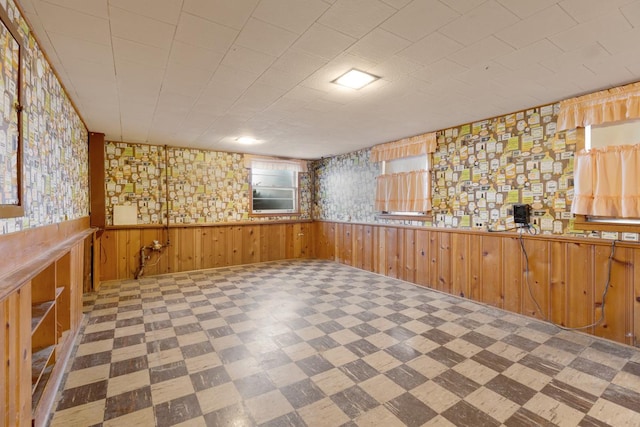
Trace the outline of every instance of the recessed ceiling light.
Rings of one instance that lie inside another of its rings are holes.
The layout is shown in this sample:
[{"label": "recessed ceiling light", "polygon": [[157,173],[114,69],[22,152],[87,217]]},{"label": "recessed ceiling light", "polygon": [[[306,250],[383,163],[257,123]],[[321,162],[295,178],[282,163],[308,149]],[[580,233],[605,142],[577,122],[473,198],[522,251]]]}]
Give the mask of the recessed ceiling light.
[{"label": "recessed ceiling light", "polygon": [[355,69],[351,69],[351,70],[347,72],[333,81],[331,82],[339,85],[354,89],[359,89],[367,85],[380,78],[380,77]]},{"label": "recessed ceiling light", "polygon": [[260,141],[254,138],[246,136],[242,136],[242,137],[235,138],[237,142],[244,145],[254,145],[260,143]]}]

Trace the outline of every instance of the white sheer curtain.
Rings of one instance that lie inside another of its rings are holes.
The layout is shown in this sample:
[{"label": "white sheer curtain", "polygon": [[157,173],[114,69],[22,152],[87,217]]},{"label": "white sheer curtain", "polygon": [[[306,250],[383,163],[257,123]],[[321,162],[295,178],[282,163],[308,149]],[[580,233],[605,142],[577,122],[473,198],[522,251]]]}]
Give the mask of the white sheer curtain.
[{"label": "white sheer curtain", "polygon": [[572,213],[585,215],[624,218],[640,218],[640,144],[632,145],[612,146],[582,151],[576,154],[574,176],[574,197],[572,205]]},{"label": "white sheer curtain", "polygon": [[377,186],[375,206],[376,211],[383,212],[427,212],[431,210],[430,187],[430,173],[425,170],[381,175],[377,177]]}]

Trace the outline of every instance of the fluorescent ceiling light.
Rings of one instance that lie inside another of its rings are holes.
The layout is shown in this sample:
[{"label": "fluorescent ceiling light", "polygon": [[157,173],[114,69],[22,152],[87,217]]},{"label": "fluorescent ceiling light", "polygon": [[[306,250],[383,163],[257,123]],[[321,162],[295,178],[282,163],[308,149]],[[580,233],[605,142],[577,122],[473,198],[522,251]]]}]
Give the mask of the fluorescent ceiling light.
[{"label": "fluorescent ceiling light", "polygon": [[351,70],[331,82],[339,85],[354,89],[359,89],[363,87],[380,78],[380,77],[355,69],[351,69]]},{"label": "fluorescent ceiling light", "polygon": [[260,143],[260,141],[254,138],[246,136],[242,136],[242,137],[235,138],[237,142],[244,145],[254,145]]}]

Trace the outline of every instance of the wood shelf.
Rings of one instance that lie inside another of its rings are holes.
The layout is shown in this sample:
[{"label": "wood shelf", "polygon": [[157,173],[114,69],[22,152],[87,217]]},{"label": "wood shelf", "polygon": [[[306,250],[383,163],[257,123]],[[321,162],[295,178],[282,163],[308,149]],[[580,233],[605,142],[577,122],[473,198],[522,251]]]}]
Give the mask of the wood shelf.
[{"label": "wood shelf", "polygon": [[44,390],[49,378],[53,371],[55,365],[51,364],[46,366],[42,373],[40,380],[34,388],[33,386],[32,403],[32,412],[34,412],[37,407],[40,400],[43,395]]},{"label": "wood shelf", "polygon": [[47,382],[42,380],[44,375],[45,369],[51,363],[55,348],[55,345],[51,345],[40,349],[35,350],[32,355],[32,393],[35,391],[39,383],[42,382],[43,386]]},{"label": "wood shelf", "polygon": [[31,327],[32,335],[37,329],[41,325],[42,321],[54,306],[55,301],[44,301],[46,302],[37,303],[32,305],[31,314],[32,312],[31,323]]}]

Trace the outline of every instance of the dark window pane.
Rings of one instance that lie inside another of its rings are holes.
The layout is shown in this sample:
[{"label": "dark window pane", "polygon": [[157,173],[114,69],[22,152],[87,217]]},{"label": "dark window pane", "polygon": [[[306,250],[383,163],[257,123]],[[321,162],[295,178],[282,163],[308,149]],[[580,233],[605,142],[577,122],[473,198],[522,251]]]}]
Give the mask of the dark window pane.
[{"label": "dark window pane", "polygon": [[279,199],[289,199],[293,198],[293,191],[288,189],[271,189],[257,188],[259,189],[254,188],[253,195],[254,199],[259,198],[266,199],[270,199],[274,198]]},{"label": "dark window pane", "polygon": [[283,209],[294,210],[294,201],[291,199],[259,199],[253,198],[253,210],[266,210]]}]

